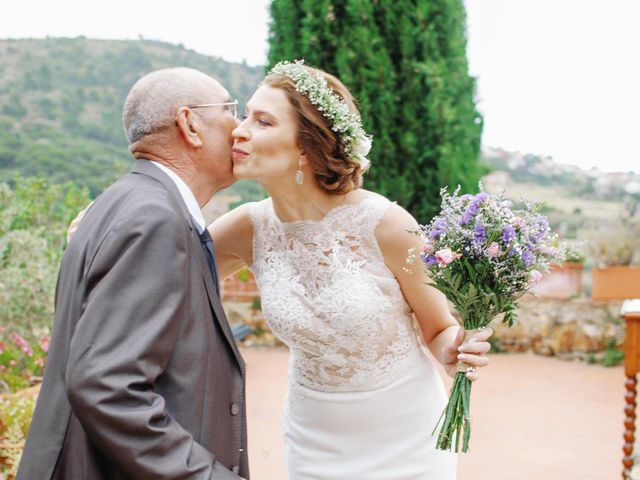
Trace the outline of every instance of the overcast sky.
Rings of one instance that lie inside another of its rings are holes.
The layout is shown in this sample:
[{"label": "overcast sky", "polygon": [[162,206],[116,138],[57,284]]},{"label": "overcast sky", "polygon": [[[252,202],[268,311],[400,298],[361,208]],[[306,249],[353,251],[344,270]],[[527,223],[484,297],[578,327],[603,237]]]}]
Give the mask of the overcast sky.
[{"label": "overcast sky", "polygon": [[[484,145],[552,156],[556,161],[604,170],[640,170],[640,0],[466,0],[468,15],[468,51],[471,73],[478,78],[479,107],[485,118]],[[90,0],[6,0],[0,14],[0,38],[16,38],[82,35],[93,38],[134,39],[140,37],[182,44],[187,48],[233,61],[245,60],[253,66],[266,63],[269,0],[192,0],[184,2],[167,2],[144,0],[117,0],[95,2]]]}]

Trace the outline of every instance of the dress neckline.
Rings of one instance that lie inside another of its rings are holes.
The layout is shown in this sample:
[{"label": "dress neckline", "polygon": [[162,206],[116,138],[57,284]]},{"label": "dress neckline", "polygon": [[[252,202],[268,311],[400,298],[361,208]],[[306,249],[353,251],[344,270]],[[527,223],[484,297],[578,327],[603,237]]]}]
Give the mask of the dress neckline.
[{"label": "dress neckline", "polygon": [[335,206],[328,210],[326,214],[321,219],[315,220],[311,219],[286,222],[281,220],[278,216],[273,205],[273,201],[269,196],[269,205],[271,214],[277,223],[285,227],[293,227],[307,225],[318,225],[323,223],[338,213],[362,204],[372,197],[372,193],[367,193],[359,200],[355,202],[347,203]]}]

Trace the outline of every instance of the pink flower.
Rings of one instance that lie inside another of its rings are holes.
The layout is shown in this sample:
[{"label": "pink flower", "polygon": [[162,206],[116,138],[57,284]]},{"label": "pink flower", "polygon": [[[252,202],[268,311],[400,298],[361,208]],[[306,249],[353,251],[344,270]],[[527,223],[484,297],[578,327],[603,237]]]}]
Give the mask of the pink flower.
[{"label": "pink flower", "polygon": [[0,353],[1,355],[4,351],[4,347],[5,348],[4,342],[0,341]]},{"label": "pink flower", "polygon": [[50,342],[50,337],[47,335],[42,335],[41,337],[40,335],[39,343],[41,350],[45,353],[49,352]]},{"label": "pink flower", "polygon": [[42,367],[44,366],[44,359],[41,357],[40,357],[35,360],[35,364]]},{"label": "pink flower", "polygon": [[10,360],[9,363],[9,365],[13,367],[17,365],[17,361],[15,360]]},{"label": "pink flower", "polygon": [[426,254],[430,253],[433,249],[433,244],[428,240],[423,244],[422,249],[422,251]]},{"label": "pink flower", "polygon": [[535,284],[539,282],[543,275],[542,274],[542,273],[537,270],[534,270],[530,272],[530,276],[529,277],[530,283]]},{"label": "pink flower", "polygon": [[19,347],[23,349],[26,347],[28,347],[28,343],[23,337],[18,334],[14,332],[9,333],[9,338]]},{"label": "pink flower", "polygon": [[511,219],[511,223],[514,227],[519,228],[521,228],[525,226],[525,224],[524,220],[518,217],[514,217]]},{"label": "pink flower", "polygon": [[32,356],[33,352],[28,342],[21,336],[14,332],[9,333],[9,338],[25,353],[29,356]]},{"label": "pink flower", "polygon": [[457,259],[461,257],[461,254],[452,252],[449,248],[439,250],[435,252],[435,257],[440,267],[444,267],[447,266]]},{"label": "pink flower", "polygon": [[496,242],[491,242],[491,243],[485,251],[486,255],[491,258],[494,257],[500,256],[502,252],[501,253],[500,245]]}]

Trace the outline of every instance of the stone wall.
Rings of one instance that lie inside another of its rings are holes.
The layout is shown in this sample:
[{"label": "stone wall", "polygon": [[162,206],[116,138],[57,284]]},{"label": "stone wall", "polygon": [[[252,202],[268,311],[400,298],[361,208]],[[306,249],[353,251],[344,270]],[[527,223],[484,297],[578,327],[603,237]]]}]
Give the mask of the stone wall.
[{"label": "stone wall", "polygon": [[530,351],[547,356],[555,356],[568,359],[586,359],[590,356],[601,354],[612,338],[618,348],[623,346],[625,331],[624,321],[619,314],[622,301],[594,301],[589,298],[578,298],[558,300],[527,296],[521,300],[518,312],[519,320],[517,325],[511,328],[501,323],[501,319],[496,319],[491,325],[494,330],[494,340],[496,349],[511,352],[525,352]]},{"label": "stone wall", "polygon": [[[519,320],[516,326],[509,328],[501,322],[501,318],[496,319],[491,325],[495,332],[492,338],[494,351],[517,352],[529,352],[571,360],[575,359],[586,360],[591,357],[598,360],[612,338],[616,346],[621,349],[623,345],[625,333],[624,321],[619,315],[622,301],[595,301],[584,297],[560,300],[527,296],[521,299],[518,312]],[[265,323],[261,312],[252,302],[226,300],[224,304],[230,324],[245,323],[255,329],[256,334],[249,337],[243,344],[247,345],[266,345],[271,346],[279,344],[278,340],[272,335]]]}]

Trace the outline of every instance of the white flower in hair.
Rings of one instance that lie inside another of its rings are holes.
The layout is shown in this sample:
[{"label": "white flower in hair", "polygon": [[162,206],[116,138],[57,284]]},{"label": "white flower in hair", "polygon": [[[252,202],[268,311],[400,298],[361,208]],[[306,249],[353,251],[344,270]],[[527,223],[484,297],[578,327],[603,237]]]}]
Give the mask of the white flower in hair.
[{"label": "white flower in hair", "polygon": [[277,64],[271,69],[268,75],[275,74],[286,76],[293,81],[298,92],[308,97],[310,101],[326,119],[330,121],[332,131],[337,134],[348,158],[359,163],[364,170],[370,163],[366,156],[372,147],[372,137],[364,131],[358,114],[351,112],[347,103],[330,88],[325,78],[306,69],[304,65],[304,60],[297,60],[293,62],[284,61]]},{"label": "white flower in hair", "polygon": [[371,149],[372,145],[371,138],[365,135],[356,139],[354,146],[354,151],[358,154],[363,156],[367,156]]}]

